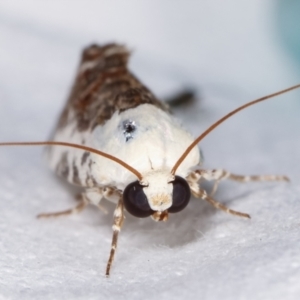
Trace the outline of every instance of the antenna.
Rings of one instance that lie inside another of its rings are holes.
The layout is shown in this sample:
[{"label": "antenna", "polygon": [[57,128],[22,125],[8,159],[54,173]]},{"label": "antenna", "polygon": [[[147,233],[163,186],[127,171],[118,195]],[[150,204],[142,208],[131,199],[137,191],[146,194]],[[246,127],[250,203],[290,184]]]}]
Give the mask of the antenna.
[{"label": "antenna", "polygon": [[291,91],[300,87],[300,83],[296,85],[291,87],[263,97],[252,101],[245,104],[230,112],[220,119],[213,124],[192,142],[178,160],[175,164],[171,171],[171,174],[175,175],[175,173],[178,168],[193,148],[206,136],[217,127],[226,120],[235,114],[244,109],[248,107],[271,98],[285,93]]},{"label": "antenna", "polygon": [[96,149],[89,147],[77,144],[64,142],[54,141],[46,141],[42,142],[10,142],[0,143],[0,146],[46,146],[44,145],[51,146],[62,146],[80,149],[93,153],[94,153],[109,159],[119,164],[137,176],[137,177],[141,182],[142,178],[142,177],[141,173],[123,161],[114,156]]}]

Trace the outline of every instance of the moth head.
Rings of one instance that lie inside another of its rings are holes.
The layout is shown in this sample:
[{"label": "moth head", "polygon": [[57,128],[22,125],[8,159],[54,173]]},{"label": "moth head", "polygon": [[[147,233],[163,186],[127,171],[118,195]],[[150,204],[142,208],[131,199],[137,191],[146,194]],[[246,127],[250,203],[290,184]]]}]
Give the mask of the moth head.
[{"label": "moth head", "polygon": [[151,216],[156,221],[165,221],[168,217],[168,213],[175,213],[184,209],[189,202],[191,194],[189,186],[186,180],[179,176],[172,175],[169,171],[153,171],[145,175],[141,181],[135,181],[129,184],[125,189],[123,193],[123,202],[126,209],[129,213],[137,217],[142,218]]}]

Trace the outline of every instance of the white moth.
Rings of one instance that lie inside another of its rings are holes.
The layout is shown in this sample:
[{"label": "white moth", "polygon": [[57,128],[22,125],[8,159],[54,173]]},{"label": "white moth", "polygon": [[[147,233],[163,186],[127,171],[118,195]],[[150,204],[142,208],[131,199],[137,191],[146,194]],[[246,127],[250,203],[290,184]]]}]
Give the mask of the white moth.
[{"label": "white moth", "polygon": [[[299,87],[298,85],[248,103],[231,112],[215,123],[196,139],[180,125],[176,119],[170,114],[168,108],[161,102],[127,70],[127,64],[129,53],[125,46],[110,44],[103,46],[92,45],[84,50],[76,79],[66,106],[61,116],[51,142],[0,143],[0,145],[48,145],[47,152],[50,166],[57,174],[66,179],[72,184],[82,187],[81,201],[75,208],[62,212],[38,215],[41,217],[49,217],[69,214],[81,211],[88,204],[99,206],[103,198],[116,203],[116,208],[114,214],[113,235],[111,249],[105,275],[109,275],[117,244],[118,234],[124,221],[124,208],[131,214],[140,218],[151,216],[155,221],[166,221],[171,213],[176,213],[187,207],[191,194],[208,202],[217,208],[234,215],[250,218],[248,214],[231,210],[212,198],[219,182],[225,178],[241,182],[260,181],[289,180],[284,176],[247,176],[235,175],[223,170],[206,170],[201,168],[201,155],[196,145],[212,130],[235,113],[251,105]],[[200,179],[214,181],[214,186],[210,196],[199,184]]]}]

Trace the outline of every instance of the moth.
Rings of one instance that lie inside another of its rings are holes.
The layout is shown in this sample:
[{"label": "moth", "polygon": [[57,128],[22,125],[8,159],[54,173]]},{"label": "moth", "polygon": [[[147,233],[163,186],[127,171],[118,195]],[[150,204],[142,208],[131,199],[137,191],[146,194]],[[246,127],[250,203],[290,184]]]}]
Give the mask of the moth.
[{"label": "moth", "polygon": [[[214,199],[213,195],[217,189],[219,182],[226,179],[242,182],[257,181],[288,181],[288,177],[275,175],[253,176],[236,175],[222,169],[207,170],[202,168],[202,157],[197,144],[216,127],[233,115],[245,108],[275,96],[300,87],[299,85],[247,103],[229,113],[215,123],[195,139],[170,113],[169,108],[162,102],[128,70],[127,65],[130,53],[124,45],[108,44],[103,46],[92,45],[84,49],[76,78],[67,103],[61,115],[51,140],[44,142],[24,142],[2,143],[0,145],[47,145],[47,156],[50,166],[57,174],[70,183],[83,188],[79,204],[72,209],[62,212],[41,214],[37,217],[52,217],[80,212],[89,204],[99,206],[103,198],[116,204],[113,219],[113,237],[105,275],[109,276],[117,245],[118,235],[124,222],[124,210],[138,218],[150,217],[156,221],[166,221],[170,214],[177,213],[184,209],[188,204],[192,195],[208,202],[216,208],[240,217],[251,218],[248,214],[232,210]],[[208,194],[199,184],[200,180],[214,181],[212,192]]]}]

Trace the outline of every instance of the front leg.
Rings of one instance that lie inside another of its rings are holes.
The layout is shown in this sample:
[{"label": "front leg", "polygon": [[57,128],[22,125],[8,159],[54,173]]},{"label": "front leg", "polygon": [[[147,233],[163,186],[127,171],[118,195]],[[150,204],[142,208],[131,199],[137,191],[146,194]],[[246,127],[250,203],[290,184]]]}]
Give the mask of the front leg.
[{"label": "front leg", "polygon": [[250,215],[245,213],[240,212],[230,209],[224,205],[210,197],[205,190],[200,189],[200,187],[198,186],[196,187],[195,185],[191,186],[190,184],[191,191],[194,196],[198,198],[200,198],[206,201],[212,205],[216,208],[222,210],[227,213],[229,213],[233,215],[241,217],[250,218]]},{"label": "front leg", "polygon": [[289,181],[289,178],[285,176],[279,175],[257,175],[249,176],[239,175],[233,174],[225,170],[221,169],[215,169],[211,170],[197,170],[194,172],[199,178],[203,178],[206,180],[211,181],[215,181],[210,196],[213,196],[216,191],[220,181],[227,179],[243,183],[248,182],[270,181]]},{"label": "front leg", "polygon": [[107,264],[106,271],[106,277],[110,276],[110,271],[111,267],[114,257],[117,246],[119,232],[120,232],[124,219],[124,210],[123,199],[121,195],[120,196],[118,203],[114,212],[114,223],[112,229],[113,227],[113,235],[110,254]]},{"label": "front leg", "polygon": [[107,212],[100,204],[101,201],[103,197],[108,198],[115,197],[115,195],[114,190],[108,187],[103,187],[105,188],[98,188],[88,189],[84,192],[80,194],[76,197],[79,202],[74,208],[68,209],[63,211],[48,213],[41,213],[37,215],[37,218],[48,218],[64,216],[71,215],[79,213],[89,204],[93,204],[95,205],[101,210],[105,213],[107,213]]},{"label": "front leg", "polygon": [[62,211],[49,213],[41,213],[37,215],[37,218],[48,218],[64,216],[76,214],[81,212],[89,203],[89,201],[85,195],[86,194],[80,194],[78,198],[79,202],[79,204],[78,204],[73,208]]}]

